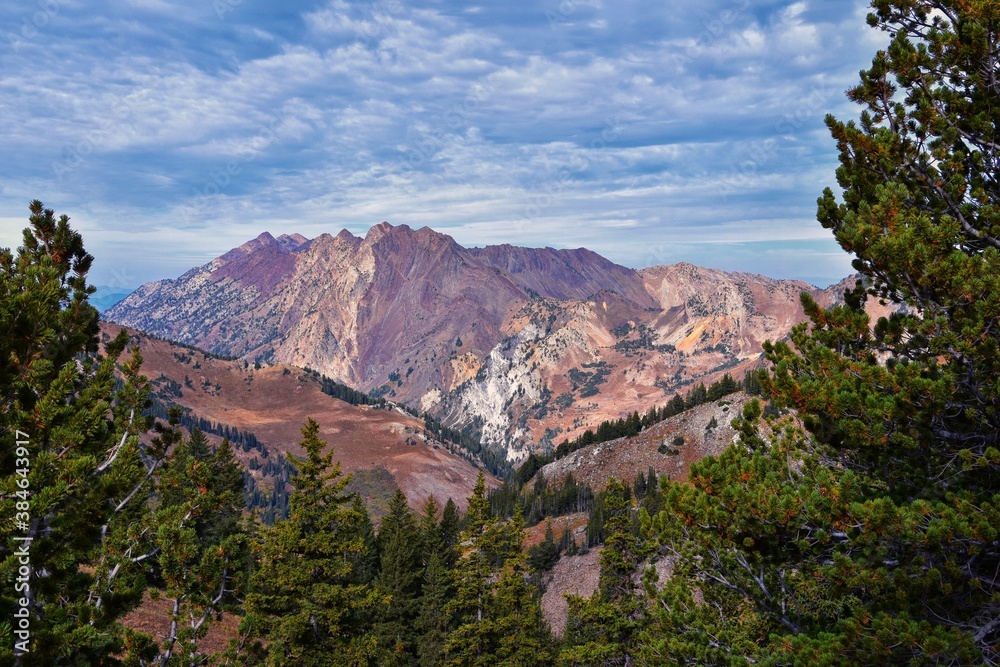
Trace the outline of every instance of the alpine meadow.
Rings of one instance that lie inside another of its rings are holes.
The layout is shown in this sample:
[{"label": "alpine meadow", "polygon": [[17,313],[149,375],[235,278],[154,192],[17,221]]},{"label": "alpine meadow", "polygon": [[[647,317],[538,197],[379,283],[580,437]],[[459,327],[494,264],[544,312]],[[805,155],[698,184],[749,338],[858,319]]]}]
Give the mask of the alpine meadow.
[{"label": "alpine meadow", "polygon": [[[181,277],[145,285],[102,314],[93,304],[92,258],[69,218],[32,201],[21,247],[0,253],[0,664],[17,666],[651,667],[673,665],[1000,665],[1000,2],[993,0],[871,0],[867,21],[887,42],[847,94],[859,116],[825,119],[840,159],[835,181],[817,198],[818,222],[853,259],[854,275],[829,298],[809,285],[693,268],[629,270],[584,249],[463,248],[443,234],[377,224],[366,239],[264,235]],[[683,296],[669,281],[696,274],[703,293]],[[802,295],[793,308],[764,308],[774,305],[789,288]],[[766,343],[745,333],[752,317],[773,336]]]}]

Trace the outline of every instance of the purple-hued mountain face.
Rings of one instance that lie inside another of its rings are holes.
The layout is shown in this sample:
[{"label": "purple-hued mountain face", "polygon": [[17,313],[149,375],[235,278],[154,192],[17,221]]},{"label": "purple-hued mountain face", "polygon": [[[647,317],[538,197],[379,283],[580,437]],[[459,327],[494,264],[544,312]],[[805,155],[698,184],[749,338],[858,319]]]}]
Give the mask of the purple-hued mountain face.
[{"label": "purple-hued mountain face", "polygon": [[530,448],[571,437],[601,421],[662,404],[693,381],[710,382],[726,372],[736,375],[759,363],[762,341],[782,339],[804,316],[798,297],[805,290],[824,304],[840,298],[844,286],[820,290],[801,282],[705,269],[686,264],[635,270],[618,265],[591,251],[524,248],[507,245],[465,249],[448,236],[425,227],[418,230],[382,222],[360,239],[346,230],[309,239],[297,234],[274,237],[268,232],[175,279],[148,283],[104,314],[105,319],[222,354],[309,367],[349,385],[429,411],[452,424],[477,428],[487,443],[504,446],[514,459]]}]

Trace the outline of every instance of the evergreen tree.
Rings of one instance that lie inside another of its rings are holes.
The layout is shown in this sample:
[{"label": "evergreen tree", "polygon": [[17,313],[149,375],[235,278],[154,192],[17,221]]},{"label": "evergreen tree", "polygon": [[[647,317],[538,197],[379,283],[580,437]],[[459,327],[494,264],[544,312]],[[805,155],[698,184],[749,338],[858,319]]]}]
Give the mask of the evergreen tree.
[{"label": "evergreen tree", "polygon": [[252,580],[251,591],[246,598],[244,623],[267,641],[267,664],[306,667],[316,665],[375,666],[378,647],[370,626],[370,617],[384,602],[367,586],[356,583],[355,564],[364,547],[360,527],[363,519],[352,506],[344,490],[348,480],[341,475],[339,464],[332,464],[332,452],[322,453],[327,444],[318,438],[319,425],[310,418],[303,430],[302,448],[307,452],[304,460],[294,460],[299,472],[294,478],[288,518],[263,531],[260,566]]},{"label": "evergreen tree", "polygon": [[453,568],[458,556],[457,550],[461,531],[461,519],[459,511],[453,500],[449,497],[444,507],[440,524],[440,531],[441,537],[445,550],[445,563],[449,569]]},{"label": "evergreen tree", "polygon": [[358,552],[352,555],[353,569],[353,583],[365,585],[372,585],[380,569],[380,557],[379,544],[373,523],[361,497],[356,492],[352,498],[352,510],[360,519],[359,530],[363,548]]},{"label": "evergreen tree", "polygon": [[389,504],[388,513],[383,517],[378,536],[381,568],[374,582],[374,589],[380,595],[389,598],[389,604],[379,610],[374,628],[381,652],[380,664],[385,666],[409,664],[416,656],[413,622],[417,615],[417,600],[420,590],[420,535],[414,514],[401,490],[397,490]]},{"label": "evergreen tree", "polygon": [[603,493],[598,495],[595,499],[588,518],[588,522],[586,526],[586,544],[589,548],[604,543],[606,518],[605,509],[605,494]]},{"label": "evergreen tree", "polygon": [[637,474],[633,486],[633,491],[637,500],[640,500],[645,497],[647,489],[647,480],[644,472],[640,470]]},{"label": "evergreen tree", "polygon": [[570,527],[568,525],[561,534],[558,550],[559,552],[568,556],[573,556],[577,554],[578,548],[575,538]]},{"label": "evergreen tree", "polygon": [[421,514],[418,528],[422,570],[422,585],[418,605],[418,614],[414,624],[418,664],[422,667],[435,667],[444,664],[447,657],[444,650],[448,635],[453,628],[452,615],[448,608],[454,593],[454,588],[451,567],[457,558],[455,547],[457,536],[453,533],[460,520],[454,503],[449,499],[439,525],[437,517],[439,507],[433,496],[429,496]]},{"label": "evergreen tree", "polygon": [[151,637],[128,631],[127,661],[135,660],[139,665],[168,664],[175,655],[188,664],[202,662],[208,658],[199,648],[199,642],[206,634],[211,623],[227,611],[234,611],[245,588],[248,546],[241,518],[244,509],[242,472],[226,439],[214,453],[210,449],[203,433],[195,426],[189,439],[177,442],[158,475],[156,502],[152,502],[145,531],[150,537],[148,551],[153,556],[152,593],[170,600],[168,635],[157,645]]},{"label": "evergreen tree", "polygon": [[472,495],[468,500],[468,505],[464,520],[463,539],[475,539],[481,536],[487,527],[490,519],[490,504],[487,497],[484,474],[480,470]]},{"label": "evergreen tree", "polygon": [[699,383],[690,390],[685,400],[685,409],[689,409],[703,404],[708,400],[707,389],[703,383]]},{"label": "evergreen tree", "polygon": [[664,509],[664,497],[660,490],[660,477],[651,465],[646,474],[647,481],[646,492],[640,503],[640,507],[646,511],[649,515],[654,515]]},{"label": "evergreen tree", "polygon": [[423,574],[423,585],[419,605],[418,616],[415,623],[418,663],[421,667],[438,667],[446,663],[445,647],[448,635],[453,628],[452,615],[448,608],[454,593],[452,574],[448,568],[442,550],[432,551]]},{"label": "evergreen tree", "polygon": [[568,596],[569,612],[564,648],[560,655],[560,664],[579,665],[625,666],[634,664],[638,633],[645,621],[645,608],[633,577],[645,555],[644,544],[632,530],[632,507],[626,486],[612,478],[604,495],[606,516],[605,532],[607,536],[601,553],[598,589],[590,599],[584,600],[577,596]]},{"label": "evergreen tree", "polygon": [[[57,217],[35,200],[21,246],[16,253],[0,248],[0,448],[0,510],[4,519],[0,533],[0,578],[6,583],[0,595],[0,663],[20,665],[113,664],[124,647],[119,619],[140,600],[145,585],[136,561],[142,553],[116,549],[141,514],[150,478],[163,453],[150,446],[145,453],[138,437],[149,425],[141,414],[147,403],[146,381],[138,373],[142,359],[136,347],[125,357],[128,338],[124,332],[107,344],[103,358],[98,353],[98,312],[87,302],[94,289],[85,282],[94,257],[86,253],[81,235],[72,229],[66,216]],[[125,383],[116,390],[116,363]]]},{"label": "evergreen tree", "polygon": [[668,404],[665,409],[667,413],[665,417],[676,415],[684,412],[687,407],[684,398],[679,393],[675,393],[671,400]]},{"label": "evergreen tree", "polygon": [[[449,657],[448,665],[458,667],[482,664],[491,649],[491,640],[495,634],[489,619],[489,613],[492,601],[492,584],[493,564],[490,551],[496,551],[496,545],[490,544],[486,536],[488,528],[495,528],[496,522],[490,523],[484,476],[480,473],[469,501],[465,519],[466,527],[462,534],[462,543],[468,542],[471,547],[459,560],[455,574],[455,595],[448,607],[448,611],[456,618],[457,626],[449,635],[445,649]],[[490,538],[497,532],[491,529]]]},{"label": "evergreen tree", "polygon": [[539,603],[538,589],[528,583],[525,556],[519,551],[508,559],[501,570],[491,612],[495,620],[496,643],[485,664],[508,665],[522,667],[542,667],[553,664],[553,643]]},{"label": "evergreen tree", "polygon": [[[524,577],[522,545],[524,521],[518,505],[513,517],[505,523],[497,518],[483,517],[487,504],[484,483],[477,483],[469,502],[468,525],[462,536],[470,548],[459,560],[455,573],[455,595],[447,609],[454,615],[456,625],[449,635],[445,647],[450,667],[475,667],[497,664],[496,656],[503,652],[513,659],[520,649],[502,635],[510,627],[531,618],[530,604],[535,604],[521,595],[514,580],[509,578],[504,584],[509,587],[503,604],[497,603],[498,580],[504,580],[503,571],[509,569],[508,577]],[[535,636],[526,638],[525,652],[535,651]],[[527,664],[531,663],[510,662],[509,664]]]},{"label": "evergreen tree", "polygon": [[421,512],[418,525],[419,541],[419,560],[422,567],[426,567],[434,553],[442,554],[445,549],[445,545],[438,520],[439,506],[433,495],[429,495]]},{"label": "evergreen tree", "polygon": [[[810,433],[763,425],[759,405],[749,404],[740,427],[743,445],[691,468],[692,487],[669,486],[667,510],[646,524],[677,563],[649,627],[647,657],[721,664],[752,660],[764,664],[1000,664],[1000,580],[1000,487],[1000,223],[996,166],[1000,159],[998,67],[1000,13],[995,3],[982,1],[874,0],[869,22],[891,35],[889,49],[879,52],[848,96],[863,107],[860,122],[827,121],[840,149],[842,203],[828,189],[819,202],[819,220],[850,253],[863,279],[844,295],[847,304],[825,311],[803,296],[810,324],[795,328],[790,341],[765,347],[774,369],[762,388],[780,404],[797,409]],[[863,306],[871,298],[902,305],[894,314],[872,323]],[[692,601],[691,586],[697,586],[704,600]]]},{"label": "evergreen tree", "polygon": [[559,555],[559,548],[556,543],[551,520],[546,523],[546,530],[542,542],[530,548],[528,552],[528,564],[533,571],[538,572],[543,572],[552,568],[558,559]]}]

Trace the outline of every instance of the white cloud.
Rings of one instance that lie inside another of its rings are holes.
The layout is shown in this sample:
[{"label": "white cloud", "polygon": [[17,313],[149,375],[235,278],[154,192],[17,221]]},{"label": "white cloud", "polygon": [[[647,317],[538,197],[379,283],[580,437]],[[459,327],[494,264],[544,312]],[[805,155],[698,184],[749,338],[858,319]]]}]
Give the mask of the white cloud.
[{"label": "white cloud", "polygon": [[[54,24],[61,50],[53,54],[41,38],[0,54],[0,152],[15,158],[0,166],[0,217],[15,219],[36,196],[96,228],[90,251],[119,253],[130,242],[157,242],[159,255],[133,272],[142,279],[176,275],[206,254],[216,255],[266,229],[314,234],[347,226],[357,231],[381,220],[440,228],[464,243],[510,242],[591,247],[627,264],[641,265],[643,244],[668,236],[692,251],[710,242],[725,256],[727,243],[764,243],[766,239],[814,242],[828,234],[811,219],[819,187],[834,180],[835,148],[822,125],[823,113],[854,114],[842,95],[881,40],[865,27],[862,0],[832,10],[822,3],[709,0],[696,6],[578,2],[554,20],[545,11],[561,6],[493,5],[471,8],[457,3],[333,2],[306,12],[276,6],[218,16],[202,7],[174,8],[164,0],[138,0],[98,15],[70,4]],[[802,266],[792,252],[782,261],[779,248],[770,252],[771,266]],[[0,22],[16,25],[18,14],[0,8]],[[730,257],[750,262],[746,248]]]}]

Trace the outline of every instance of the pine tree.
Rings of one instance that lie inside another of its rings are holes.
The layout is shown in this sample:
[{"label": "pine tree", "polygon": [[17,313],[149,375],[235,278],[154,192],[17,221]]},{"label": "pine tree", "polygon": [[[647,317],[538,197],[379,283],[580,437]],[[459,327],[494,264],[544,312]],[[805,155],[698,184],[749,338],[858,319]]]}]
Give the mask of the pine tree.
[{"label": "pine tree", "polygon": [[417,618],[415,623],[418,663],[421,667],[438,667],[446,663],[445,645],[449,634],[453,627],[452,614],[449,610],[449,605],[454,593],[452,576],[446,564],[442,549],[432,552],[423,573],[423,583]]},{"label": "pine tree", "polygon": [[[161,453],[149,448],[145,455],[138,436],[149,427],[141,412],[146,407],[147,383],[138,373],[142,359],[136,347],[125,357],[128,337],[124,332],[106,346],[103,358],[98,353],[98,312],[87,302],[94,289],[85,282],[93,260],[66,216],[58,218],[35,200],[21,246],[16,253],[0,249],[0,455],[0,510],[4,519],[0,533],[0,577],[6,584],[0,594],[0,663],[22,665],[112,663],[123,648],[120,618],[139,601],[145,584],[133,561],[141,554],[117,550],[111,545],[129,529],[148,492],[149,469],[157,466]],[[115,390],[117,364],[124,384]]]},{"label": "pine tree", "polygon": [[640,500],[645,497],[647,488],[647,480],[644,472],[640,470],[637,474],[633,486],[633,491],[637,500]]},{"label": "pine tree", "polygon": [[[703,664],[728,664],[741,659],[770,664],[1000,664],[1000,580],[1000,487],[1000,223],[996,166],[1000,160],[998,63],[1000,14],[995,3],[982,1],[874,0],[868,22],[890,34],[891,42],[847,95],[863,107],[858,123],[826,119],[840,151],[841,203],[829,188],[819,201],[819,220],[855,259],[862,280],[845,294],[845,305],[825,311],[803,297],[810,323],[794,329],[790,342],[765,347],[773,368],[762,389],[782,405],[795,408],[809,432],[798,435],[791,423],[772,432],[751,402],[739,427],[744,445],[692,467],[692,487],[669,486],[667,511],[647,523],[677,564],[649,628],[647,657],[693,659]],[[896,312],[873,323],[863,307],[873,298],[900,306]],[[697,585],[704,599],[697,605],[683,588]]]},{"label": "pine tree", "polygon": [[380,664],[384,666],[410,664],[415,659],[416,653],[413,623],[417,615],[417,599],[419,595],[421,579],[420,548],[420,535],[415,516],[402,492],[398,489],[389,504],[387,515],[383,517],[378,536],[381,568],[374,581],[374,589],[380,595],[389,598],[389,604],[379,610],[374,629],[381,651]]},{"label": "pine tree", "polygon": [[[158,474],[156,501],[151,503],[146,526],[153,569],[151,593],[170,601],[169,630],[162,642],[154,645],[153,638],[129,630],[127,661],[135,660],[139,665],[168,664],[172,657],[181,657],[189,665],[208,659],[198,646],[212,622],[228,611],[235,611],[245,586],[248,545],[241,518],[244,506],[242,473],[227,440],[213,453],[203,433],[195,426],[189,439],[178,441]],[[176,411],[173,422],[168,428],[176,428]]]},{"label": "pine tree", "polygon": [[322,453],[327,444],[318,438],[319,425],[310,418],[303,430],[302,448],[306,451],[305,460],[294,460],[299,472],[293,479],[289,518],[264,531],[260,565],[251,583],[251,592],[246,596],[244,625],[257,631],[267,642],[267,664],[306,667],[323,665],[376,666],[377,643],[371,629],[371,616],[383,601],[367,586],[355,582],[354,562],[363,549],[360,527],[363,518],[350,506],[351,499],[343,492],[349,479],[342,477],[339,464],[332,464],[332,452]]},{"label": "pine tree", "polygon": [[458,557],[457,551],[461,530],[461,518],[457,507],[453,500],[449,497],[444,507],[440,524],[441,539],[444,545],[445,551],[445,563],[449,569],[453,568]]},{"label": "pine tree", "polygon": [[537,588],[529,584],[526,578],[528,574],[523,552],[512,555],[501,569],[491,612],[495,620],[496,643],[486,664],[492,664],[529,667],[542,667],[553,664],[554,658],[552,640],[546,623],[542,615]]},{"label": "pine tree", "polygon": [[567,526],[563,531],[561,535],[558,550],[561,554],[565,554],[567,556],[572,556],[576,555],[578,547],[576,543],[575,538],[572,532],[571,527]]},{"label": "pine tree", "polygon": [[528,554],[528,564],[533,571],[538,572],[543,572],[552,568],[555,564],[559,557],[559,548],[556,543],[551,520],[546,522],[546,530],[542,542],[530,548]]},{"label": "pine tree", "polygon": [[457,526],[459,519],[454,503],[449,499],[440,525],[437,520],[439,507],[433,496],[429,496],[420,517],[418,529],[419,533],[420,561],[422,567],[420,596],[417,602],[417,616],[414,625],[418,663],[422,667],[436,667],[446,662],[445,645],[448,635],[453,628],[452,615],[448,608],[454,593],[451,565],[456,561],[455,543],[457,538],[445,524],[446,519],[451,527]]},{"label": "pine tree", "polygon": [[356,516],[360,517],[359,530],[361,537],[362,549],[351,556],[353,568],[353,583],[364,585],[372,585],[380,569],[381,558],[379,548],[379,544],[373,523],[362,499],[359,494],[355,493],[352,498],[352,510]]},{"label": "pine tree", "polygon": [[492,647],[491,643],[495,635],[489,616],[492,600],[492,578],[494,567],[491,552],[496,550],[496,545],[490,544],[487,535],[494,537],[496,521],[490,522],[489,513],[489,502],[486,496],[484,475],[480,473],[469,501],[465,519],[466,527],[462,534],[462,542],[470,545],[469,549],[460,559],[455,570],[455,595],[448,606],[448,611],[456,620],[457,625],[449,635],[445,647],[449,666],[460,667],[482,664]]},{"label": "pine tree", "polygon": [[673,416],[682,413],[687,407],[684,398],[679,393],[675,393],[671,400],[666,407],[665,410],[667,414],[664,416]]},{"label": "pine tree", "polygon": [[627,487],[612,477],[604,494],[606,515],[605,532],[605,546],[601,553],[598,589],[590,599],[585,600],[577,596],[569,596],[569,611],[564,648],[560,656],[560,663],[567,665],[585,665],[624,666],[634,664],[638,632],[645,622],[645,606],[634,579],[640,563],[646,555],[643,543],[632,531],[632,509]]},{"label": "pine tree", "polygon": [[434,553],[442,554],[445,548],[444,540],[438,520],[439,506],[433,495],[427,498],[419,518],[418,528],[419,538],[419,560],[422,567],[426,567]]},{"label": "pine tree", "polygon": [[640,503],[640,507],[646,511],[649,515],[654,515],[664,509],[664,499],[660,489],[660,477],[651,465],[646,474],[647,481],[646,492]]},{"label": "pine tree", "polygon": [[467,539],[477,539],[486,528],[490,518],[490,504],[486,494],[485,475],[480,471],[472,495],[468,500],[468,505],[464,520],[464,526],[463,537]]},{"label": "pine tree", "polygon": [[692,388],[685,399],[685,409],[689,409],[701,405],[707,401],[707,389],[703,383],[699,383]]},{"label": "pine tree", "polygon": [[595,499],[588,518],[588,522],[586,526],[586,547],[592,547],[604,543],[606,518],[605,509],[605,494],[600,494]]},{"label": "pine tree", "polygon": [[[483,515],[488,503],[485,497],[485,483],[477,483],[469,503],[468,526],[462,537],[470,548],[458,562],[455,573],[455,595],[448,607],[449,612],[454,615],[456,625],[446,640],[447,665],[451,667],[476,667],[495,664],[531,664],[517,661],[520,649],[504,633],[533,617],[530,604],[537,606],[537,600],[532,601],[522,595],[515,579],[524,579],[523,554],[522,550],[524,521],[519,505],[515,507],[514,516],[506,522]],[[523,649],[527,654],[535,655],[535,648],[547,632],[543,625],[536,625],[533,629],[523,629],[526,634]],[[504,580],[505,569],[508,577],[503,604],[498,602],[498,582]],[[511,663],[496,662],[499,654],[510,656]]]}]

